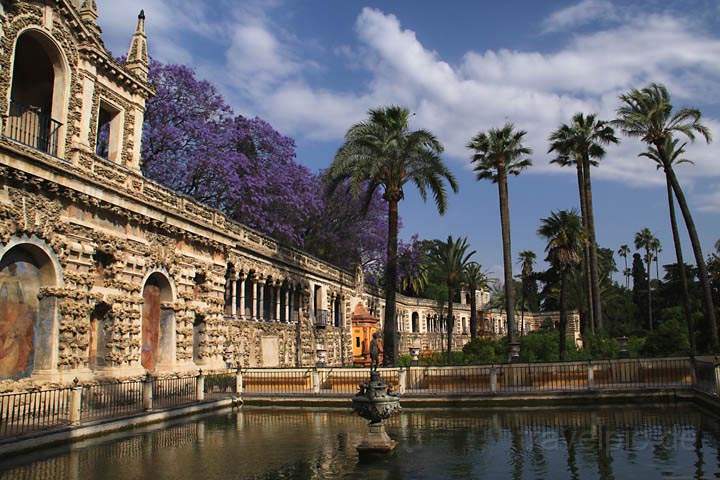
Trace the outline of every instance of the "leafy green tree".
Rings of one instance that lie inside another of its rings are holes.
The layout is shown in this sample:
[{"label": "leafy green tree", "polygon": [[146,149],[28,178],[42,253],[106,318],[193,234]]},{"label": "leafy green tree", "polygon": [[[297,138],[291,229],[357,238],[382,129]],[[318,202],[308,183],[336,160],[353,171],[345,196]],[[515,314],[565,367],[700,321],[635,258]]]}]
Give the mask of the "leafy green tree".
[{"label": "leafy green tree", "polygon": [[647,314],[648,328],[651,332],[653,329],[652,291],[651,276],[651,266],[653,259],[653,253],[657,240],[653,233],[647,228],[645,228],[636,233],[634,241],[635,247],[639,250],[644,249],[645,253],[644,257],[647,267]]},{"label": "leafy green tree", "polygon": [[472,251],[468,252],[469,246],[466,238],[461,238],[455,239],[450,235],[445,242],[440,241],[436,241],[434,247],[429,254],[429,261],[432,269],[436,272],[439,277],[443,278],[448,290],[447,300],[448,304],[447,321],[447,356],[449,361],[452,350],[452,338],[454,327],[453,304],[456,292],[458,291],[463,280],[465,269],[471,258],[476,252]]},{"label": "leafy green tree", "polygon": [[477,303],[476,292],[486,290],[490,287],[490,281],[487,273],[483,271],[481,266],[478,262],[471,261],[466,265],[464,270],[463,281],[470,294],[470,306],[471,310],[470,323],[470,328],[471,340],[477,338],[478,330]]},{"label": "leafy green tree", "polygon": [[[695,352],[694,335],[694,328],[691,311],[687,277],[684,271],[685,266],[682,249],[682,244],[680,239],[676,216],[672,186],[669,175],[666,175],[666,187],[671,227],[677,263],[676,264],[680,270],[679,275],[683,292],[683,297],[682,302],[685,319],[689,334],[691,354]],[[659,150],[653,146],[648,146],[648,151],[640,154],[654,161],[657,165],[658,169],[664,168],[665,163],[673,166],[692,162],[684,158],[685,149],[686,143],[679,145],[679,140],[668,137],[665,140],[663,149]]]},{"label": "leafy green tree", "polygon": [[681,322],[673,319],[662,323],[652,332],[648,336],[641,351],[641,355],[648,357],[673,356],[676,355],[687,355],[690,348],[686,329]]},{"label": "leafy green tree", "polygon": [[672,139],[677,134],[685,136],[692,142],[697,134],[701,136],[708,142],[712,141],[710,131],[702,122],[702,113],[697,109],[691,108],[673,109],[669,93],[665,86],[654,83],[640,90],[634,89],[620,96],[622,104],[617,111],[618,118],[614,121],[627,135],[638,138],[655,148],[662,163],[663,169],[668,178],[682,214],[691,241],[703,294],[703,311],[710,328],[713,350],[717,351],[719,347],[718,330],[709,277],[697,230],[684,193],[674,170],[670,157],[665,151],[668,139]]},{"label": "leafy green tree", "polygon": [[585,239],[585,234],[581,220],[576,211],[564,211],[552,212],[550,216],[541,220],[541,225],[538,230],[538,234],[547,240],[547,261],[553,265],[560,273],[560,313],[559,336],[559,354],[561,360],[565,360],[566,354],[567,313],[566,290],[566,284],[568,272],[580,264],[581,258],[581,253]]},{"label": "leafy green tree", "polygon": [[521,335],[525,335],[525,322],[524,318],[526,309],[534,310],[530,305],[534,305],[533,301],[537,295],[537,282],[534,273],[534,265],[537,257],[534,251],[526,250],[519,253],[518,257],[521,268],[521,299],[520,303],[521,307]]},{"label": "leafy green tree", "polygon": [[551,161],[562,166],[576,166],[580,196],[580,201],[583,225],[586,232],[586,245],[583,249],[584,255],[589,264],[590,291],[588,296],[591,304],[589,310],[591,331],[595,325],[601,330],[603,326],[602,306],[600,287],[596,234],[595,236],[594,214],[590,173],[591,166],[597,166],[599,161],[606,153],[604,147],[610,144],[619,143],[613,129],[609,123],[599,120],[595,114],[586,115],[578,113],[573,116],[570,124],[563,124],[549,136],[550,146],[549,152],[557,152],[557,157]]},{"label": "leafy green tree", "polygon": [[447,194],[446,183],[455,193],[459,189],[455,178],[440,157],[444,147],[433,134],[426,130],[409,130],[410,111],[404,107],[390,106],[370,110],[368,119],[352,126],[345,135],[344,143],[340,148],[326,174],[330,192],[347,182],[354,193],[363,195],[365,205],[369,204],[376,191],[380,190],[384,199],[388,204],[388,231],[387,260],[385,272],[385,293],[386,305],[384,323],[384,364],[393,366],[397,358],[396,294],[398,271],[397,259],[398,253],[398,235],[399,203],[404,197],[404,189],[408,183],[414,184],[423,200],[432,195],[439,213],[444,214],[447,207]]},{"label": "leafy green tree", "polygon": [[516,331],[514,317],[515,293],[512,287],[513,283],[509,196],[507,179],[509,175],[518,175],[532,164],[531,160],[526,157],[533,151],[522,143],[527,132],[515,129],[512,123],[508,123],[501,128],[478,133],[466,146],[474,152],[472,158],[473,168],[477,175],[477,180],[489,180],[498,185],[503,251],[503,257],[505,296],[508,335],[510,344],[514,343]]}]

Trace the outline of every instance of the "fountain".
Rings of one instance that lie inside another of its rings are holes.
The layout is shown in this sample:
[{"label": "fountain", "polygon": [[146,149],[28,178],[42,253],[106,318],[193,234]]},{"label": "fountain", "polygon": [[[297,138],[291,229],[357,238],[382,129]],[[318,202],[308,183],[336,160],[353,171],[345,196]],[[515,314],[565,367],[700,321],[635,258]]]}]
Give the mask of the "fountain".
[{"label": "fountain", "polygon": [[369,431],[357,448],[360,453],[386,453],[394,449],[396,442],[387,435],[383,424],[384,420],[399,412],[401,408],[398,394],[391,393],[389,385],[382,380],[378,371],[379,355],[379,348],[377,342],[378,333],[374,332],[370,347],[371,363],[370,382],[360,384],[358,393],[352,399],[352,408],[359,416],[369,421]]}]

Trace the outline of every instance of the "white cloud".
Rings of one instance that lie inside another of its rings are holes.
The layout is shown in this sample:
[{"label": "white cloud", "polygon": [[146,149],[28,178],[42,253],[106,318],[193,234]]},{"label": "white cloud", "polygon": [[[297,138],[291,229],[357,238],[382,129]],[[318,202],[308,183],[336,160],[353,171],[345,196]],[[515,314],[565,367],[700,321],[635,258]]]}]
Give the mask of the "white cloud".
[{"label": "white cloud", "polygon": [[617,20],[618,16],[614,6],[611,2],[604,0],[584,0],[576,4],[556,11],[543,21],[543,32],[555,32],[575,28],[589,23],[595,21],[604,21]]},{"label": "white cloud", "polygon": [[[281,131],[302,138],[339,142],[349,125],[363,119],[368,108],[390,103],[407,105],[415,113],[414,122],[435,132],[444,143],[449,157],[467,164],[468,154],[464,146],[473,133],[511,121],[528,132],[528,143],[535,149],[533,172],[558,174],[564,171],[548,164],[546,139],[550,131],[579,111],[600,113],[602,119],[613,117],[619,92],[657,80],[668,84],[678,104],[703,104],[708,91],[720,91],[720,40],[678,17],[647,15],[641,19],[618,20],[619,24],[604,30],[574,35],[565,45],[553,52],[499,50],[467,51],[457,65],[443,59],[439,53],[425,46],[414,31],[404,28],[397,17],[372,8],[363,8],[354,25],[358,43],[327,49],[326,53],[362,57],[350,59],[352,72],[368,79],[364,87],[345,90],[320,87],[313,82],[323,67],[308,59],[301,46],[306,44],[278,26],[259,7],[214,20],[199,6],[190,17],[170,9],[168,0],[128,0],[149,5],[149,19],[158,18],[157,31],[150,31],[151,47],[164,49],[177,57],[175,36],[191,23],[190,32],[209,37],[225,46],[224,64],[200,64],[203,73],[222,85],[239,110],[265,117]],[[643,148],[638,141],[623,139],[622,145],[610,148],[601,168],[594,170],[595,177],[635,185],[662,185],[663,179],[650,162],[636,157]],[[686,180],[720,177],[720,150],[715,143],[709,146],[698,143],[691,146],[688,154],[697,164],[678,173]],[[597,0],[578,4],[592,7],[581,11],[569,9],[554,13],[555,24],[567,27],[587,20],[586,10],[610,19],[610,4]],[[720,120],[708,119],[709,127],[720,133]],[[162,16],[179,20],[179,27]]]}]

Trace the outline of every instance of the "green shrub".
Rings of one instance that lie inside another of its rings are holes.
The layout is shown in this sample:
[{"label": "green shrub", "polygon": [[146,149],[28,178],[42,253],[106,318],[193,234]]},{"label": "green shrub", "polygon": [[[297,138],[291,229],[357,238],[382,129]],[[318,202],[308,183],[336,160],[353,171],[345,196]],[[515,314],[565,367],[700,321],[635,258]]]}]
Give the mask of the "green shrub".
[{"label": "green shrub", "polygon": [[685,325],[673,319],[664,322],[646,337],[644,344],[640,351],[641,356],[652,357],[656,357],[680,355],[687,355],[689,351],[689,344],[687,332]]}]

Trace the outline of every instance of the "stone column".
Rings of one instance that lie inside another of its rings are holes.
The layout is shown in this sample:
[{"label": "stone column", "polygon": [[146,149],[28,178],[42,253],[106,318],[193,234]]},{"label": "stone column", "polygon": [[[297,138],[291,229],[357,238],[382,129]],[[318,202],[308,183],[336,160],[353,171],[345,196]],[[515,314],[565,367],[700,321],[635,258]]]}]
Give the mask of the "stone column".
[{"label": "stone column", "polygon": [[257,303],[258,313],[257,317],[258,321],[265,321],[264,312],[264,294],[265,280],[259,280],[256,285],[256,289],[258,293],[257,298]]},{"label": "stone column", "polygon": [[238,301],[237,304],[239,308],[239,318],[244,320],[245,316],[245,278],[246,278],[244,274],[240,274],[237,284],[237,293],[240,293],[236,297]]},{"label": "stone column", "polygon": [[285,288],[285,294],[284,292],[285,300],[285,322],[288,323],[290,322],[290,291],[289,286]]},{"label": "stone column", "polygon": [[232,317],[237,317],[237,303],[236,305],[237,297],[237,291],[236,286],[237,282],[235,278],[230,280],[230,300],[231,306],[230,313]]},{"label": "stone column", "polygon": [[275,316],[274,320],[277,322],[281,321],[280,320],[280,298],[281,290],[280,284],[276,284],[273,288],[273,293],[275,308]]},{"label": "stone column", "polygon": [[251,314],[252,320],[257,321],[258,319],[258,308],[257,310],[258,302],[258,296],[259,284],[256,277],[252,279],[251,291],[252,295],[251,302]]}]

